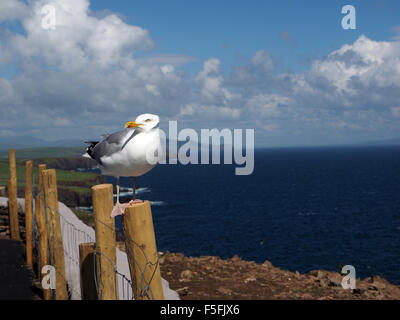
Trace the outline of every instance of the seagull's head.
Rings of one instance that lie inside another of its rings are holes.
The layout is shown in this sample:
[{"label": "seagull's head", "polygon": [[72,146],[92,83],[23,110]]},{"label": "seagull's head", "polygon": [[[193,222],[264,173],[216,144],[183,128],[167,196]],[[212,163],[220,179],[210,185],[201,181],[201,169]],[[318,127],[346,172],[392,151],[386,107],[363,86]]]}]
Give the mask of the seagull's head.
[{"label": "seagull's head", "polygon": [[126,123],[125,126],[127,128],[136,128],[140,131],[142,131],[146,132],[159,127],[159,118],[157,115],[149,114],[142,114],[137,117],[135,121],[131,121]]}]

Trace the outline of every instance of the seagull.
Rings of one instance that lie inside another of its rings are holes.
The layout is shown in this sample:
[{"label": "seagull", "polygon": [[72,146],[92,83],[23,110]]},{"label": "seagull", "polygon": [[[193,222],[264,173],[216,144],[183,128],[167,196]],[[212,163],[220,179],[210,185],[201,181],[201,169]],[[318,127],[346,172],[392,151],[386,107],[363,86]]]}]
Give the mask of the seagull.
[{"label": "seagull", "polygon": [[[125,124],[125,129],[111,134],[103,136],[101,141],[86,141],[85,143],[90,144],[83,157],[92,158],[96,161],[103,175],[110,175],[116,177],[117,181],[117,198],[116,203],[111,213],[111,217],[124,214],[125,208],[134,203],[144,202],[136,197],[136,178],[143,175],[151,170],[157,163],[161,155],[161,148],[159,126],[159,116],[151,114],[142,114],[137,117],[135,121],[130,121]],[[133,199],[128,203],[121,204],[119,201],[120,179],[121,176],[126,177],[133,177]]]}]

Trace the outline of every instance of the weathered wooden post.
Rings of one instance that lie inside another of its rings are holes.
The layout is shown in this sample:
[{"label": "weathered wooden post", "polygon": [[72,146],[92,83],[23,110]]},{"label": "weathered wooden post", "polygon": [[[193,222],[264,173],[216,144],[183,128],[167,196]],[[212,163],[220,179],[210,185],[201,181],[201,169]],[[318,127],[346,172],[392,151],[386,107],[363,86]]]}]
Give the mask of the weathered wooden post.
[{"label": "weathered wooden post", "polygon": [[[38,259],[39,257],[38,266],[38,271],[40,283],[43,278],[43,274],[41,273],[43,266],[48,265],[48,237],[47,232],[46,221],[44,211],[44,203],[45,205],[44,196],[43,179],[42,172],[47,169],[45,164],[40,164],[38,167],[38,196],[35,197],[35,215],[36,223],[38,230],[39,237],[38,252]],[[51,289],[43,289],[44,300],[51,300]]]},{"label": "weathered wooden post", "polygon": [[0,186],[0,196],[5,196],[6,194],[6,187],[4,186]]},{"label": "weathered wooden post", "polygon": [[54,263],[54,267],[56,272],[56,300],[65,300],[68,298],[66,286],[64,257],[63,242],[61,230],[60,217],[58,203],[56,172],[54,169],[49,169],[42,172],[45,198],[46,212],[47,217],[50,217],[50,229],[51,234],[48,235],[50,239],[50,253],[53,259],[50,260],[50,263]]},{"label": "weathered wooden post", "polygon": [[26,245],[26,254],[27,264],[31,269],[33,265],[32,262],[33,238],[33,234],[32,213],[33,208],[32,203],[32,171],[33,161],[26,161],[26,176],[25,199],[25,230],[26,237],[25,235]]},{"label": "weathered wooden post", "polygon": [[[38,256],[38,273],[40,282],[42,282],[43,277],[42,270],[43,266],[48,265],[48,240],[46,226],[44,218],[42,202],[39,196],[35,197],[36,222],[38,230],[39,235]],[[51,289],[44,289],[42,288],[44,300],[51,300]],[[38,212],[42,212],[42,214],[38,216]]]},{"label": "weathered wooden post", "polygon": [[113,208],[113,186],[110,184],[100,184],[92,187],[93,206],[95,217],[96,253],[97,279],[99,300],[118,300],[118,294],[117,281],[115,272],[116,264],[116,247],[115,220],[110,215]]},{"label": "weathered wooden post", "polygon": [[46,164],[42,164],[38,165],[38,188],[39,196],[40,194],[43,198],[44,200],[44,191],[43,182],[43,178],[42,174],[45,169],[46,171]]},{"label": "weathered wooden post", "polygon": [[12,149],[13,148],[9,149],[9,157],[10,175],[10,179],[13,180],[17,180],[16,164],[15,151],[16,150]]},{"label": "weathered wooden post", "polygon": [[158,254],[150,204],[148,200],[144,202],[132,205],[126,208],[123,218],[123,223],[125,238],[126,250],[128,256],[131,278],[135,286],[135,290],[134,295],[136,300],[164,300],[159,264],[158,261]]},{"label": "weathered wooden post", "polygon": [[81,298],[81,300],[97,300],[98,298],[95,279],[96,275],[94,271],[95,263],[94,264],[95,255],[94,250],[95,252],[95,244],[92,242],[88,243],[83,243],[79,244],[80,273]]},{"label": "weathered wooden post", "polygon": [[15,153],[14,149],[9,149],[9,157],[10,175],[10,179],[8,183],[8,190],[9,200],[8,204],[9,206],[10,228],[11,238],[14,240],[21,240],[20,235],[19,223],[18,216],[17,190],[17,179],[16,166]]}]

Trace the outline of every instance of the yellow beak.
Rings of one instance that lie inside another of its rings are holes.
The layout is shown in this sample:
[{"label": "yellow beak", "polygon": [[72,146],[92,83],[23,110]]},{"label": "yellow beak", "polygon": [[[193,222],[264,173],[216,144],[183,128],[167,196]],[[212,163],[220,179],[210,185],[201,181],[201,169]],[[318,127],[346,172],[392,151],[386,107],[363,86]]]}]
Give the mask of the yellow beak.
[{"label": "yellow beak", "polygon": [[126,128],[130,128],[137,127],[141,126],[143,124],[139,124],[134,121],[129,121],[131,122],[127,122],[125,125]]}]

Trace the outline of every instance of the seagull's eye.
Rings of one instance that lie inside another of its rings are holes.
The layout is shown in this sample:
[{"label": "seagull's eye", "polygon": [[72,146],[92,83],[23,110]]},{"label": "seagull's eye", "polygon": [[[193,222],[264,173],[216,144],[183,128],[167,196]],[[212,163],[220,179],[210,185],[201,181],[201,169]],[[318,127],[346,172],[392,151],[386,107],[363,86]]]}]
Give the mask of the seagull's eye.
[{"label": "seagull's eye", "polygon": [[150,119],[146,119],[145,122],[150,122],[152,120]]}]

